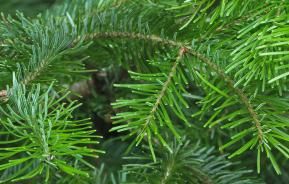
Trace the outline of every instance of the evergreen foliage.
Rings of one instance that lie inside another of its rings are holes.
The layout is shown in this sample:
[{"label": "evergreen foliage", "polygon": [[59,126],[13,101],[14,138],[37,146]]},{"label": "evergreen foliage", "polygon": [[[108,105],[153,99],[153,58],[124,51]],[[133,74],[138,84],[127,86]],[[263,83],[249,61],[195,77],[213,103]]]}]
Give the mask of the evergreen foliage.
[{"label": "evergreen foliage", "polygon": [[[57,2],[46,11],[36,16],[29,17],[20,11],[12,14],[2,13],[0,24],[0,171],[0,183],[21,182],[44,183],[191,183],[235,183],[281,183],[289,179],[285,172],[287,168],[286,164],[289,154],[288,112],[289,108],[288,93],[288,24],[288,2],[281,0],[245,0],[186,0],[141,0],[137,1],[121,0],[66,0]],[[74,88],[90,78],[92,73],[93,77],[84,90]],[[110,127],[110,133],[100,129],[101,119]],[[96,122],[96,132],[90,118]],[[105,82],[100,84],[101,75]],[[79,100],[84,102],[82,108]],[[105,135],[103,140],[101,134]]]}]

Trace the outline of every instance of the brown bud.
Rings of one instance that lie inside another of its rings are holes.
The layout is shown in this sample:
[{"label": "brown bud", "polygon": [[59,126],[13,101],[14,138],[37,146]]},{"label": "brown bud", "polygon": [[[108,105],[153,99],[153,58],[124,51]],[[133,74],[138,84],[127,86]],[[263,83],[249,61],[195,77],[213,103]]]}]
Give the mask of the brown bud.
[{"label": "brown bud", "polygon": [[4,98],[7,97],[7,90],[4,90],[0,91],[0,98]]},{"label": "brown bud", "polygon": [[0,91],[0,102],[7,102],[8,100],[8,95],[7,97],[8,93],[7,95],[7,90],[4,90]]}]

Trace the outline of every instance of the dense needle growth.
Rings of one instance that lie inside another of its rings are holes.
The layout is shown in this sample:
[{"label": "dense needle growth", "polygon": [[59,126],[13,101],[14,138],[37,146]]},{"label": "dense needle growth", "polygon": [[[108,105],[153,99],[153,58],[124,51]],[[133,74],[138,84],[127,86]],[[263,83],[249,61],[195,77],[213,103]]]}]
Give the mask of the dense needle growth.
[{"label": "dense needle growth", "polygon": [[[38,6],[35,0],[28,0],[24,6],[9,3],[3,4],[0,27],[0,183],[101,184],[136,183],[159,184],[227,184],[285,183],[289,181],[288,169],[289,147],[289,100],[288,95],[289,55],[289,2],[282,0],[148,0],[67,0],[54,2],[47,0]],[[11,6],[21,10],[13,12]],[[32,12],[33,6],[38,13]]]}]

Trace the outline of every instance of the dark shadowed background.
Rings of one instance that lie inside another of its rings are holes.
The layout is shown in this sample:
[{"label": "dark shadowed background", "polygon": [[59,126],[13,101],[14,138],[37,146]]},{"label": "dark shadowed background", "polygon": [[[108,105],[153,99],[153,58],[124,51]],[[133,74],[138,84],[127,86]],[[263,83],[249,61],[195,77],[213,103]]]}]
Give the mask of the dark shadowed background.
[{"label": "dark shadowed background", "polygon": [[56,0],[0,0],[0,12],[9,13],[10,13],[14,14],[16,10],[18,10],[25,13],[27,15],[34,15],[50,7]]}]

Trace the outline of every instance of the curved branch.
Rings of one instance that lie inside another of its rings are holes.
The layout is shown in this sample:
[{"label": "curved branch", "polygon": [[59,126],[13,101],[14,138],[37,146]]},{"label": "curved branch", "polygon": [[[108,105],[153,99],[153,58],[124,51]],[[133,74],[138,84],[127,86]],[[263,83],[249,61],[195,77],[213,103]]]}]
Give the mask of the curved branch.
[{"label": "curved branch", "polygon": [[[135,39],[139,40],[150,41],[164,45],[166,45],[172,47],[176,47],[184,50],[185,49],[187,53],[188,53],[201,60],[202,61],[218,74],[227,84],[238,96],[247,109],[253,121],[258,132],[258,136],[259,142],[263,142],[263,132],[260,120],[259,120],[258,116],[253,107],[253,106],[247,96],[242,90],[237,87],[234,86],[235,83],[233,79],[232,79],[227,75],[225,73],[222,69],[207,57],[199,52],[188,46],[184,43],[169,39],[158,37],[160,36],[152,35],[145,35],[140,33],[128,32],[103,32],[101,33],[94,33],[86,35],[85,34],[85,39],[87,40],[100,39],[113,39],[117,38],[124,39]],[[81,39],[79,37],[75,42],[76,44],[76,42]]]},{"label": "curved branch", "polygon": [[263,140],[263,132],[260,120],[259,121],[258,116],[248,98],[244,92],[239,88],[234,86],[235,82],[227,75],[223,72],[221,68],[214,63],[208,58],[200,53],[190,48],[189,49],[189,53],[201,60],[205,63],[219,75],[222,79],[226,81],[229,87],[238,95],[240,99],[246,107],[256,127],[257,128],[259,141],[262,142]]}]

